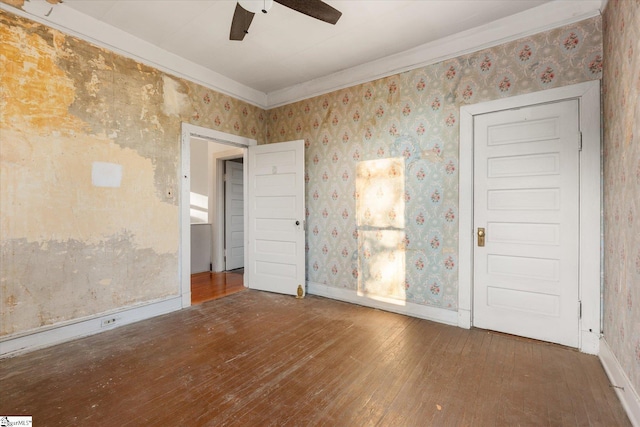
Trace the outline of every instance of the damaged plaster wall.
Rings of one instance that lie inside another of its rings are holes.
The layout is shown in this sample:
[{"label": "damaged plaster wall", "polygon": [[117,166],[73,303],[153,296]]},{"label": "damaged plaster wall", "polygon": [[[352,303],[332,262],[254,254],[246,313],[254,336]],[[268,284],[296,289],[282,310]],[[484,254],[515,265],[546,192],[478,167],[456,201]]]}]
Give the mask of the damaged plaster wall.
[{"label": "damaged plaster wall", "polygon": [[56,324],[97,315],[101,313],[178,295],[179,206],[180,128],[183,121],[264,142],[265,112],[259,108],[185,80],[174,77],[142,64],[40,24],[0,10],[0,231],[0,336],[8,337]]}]

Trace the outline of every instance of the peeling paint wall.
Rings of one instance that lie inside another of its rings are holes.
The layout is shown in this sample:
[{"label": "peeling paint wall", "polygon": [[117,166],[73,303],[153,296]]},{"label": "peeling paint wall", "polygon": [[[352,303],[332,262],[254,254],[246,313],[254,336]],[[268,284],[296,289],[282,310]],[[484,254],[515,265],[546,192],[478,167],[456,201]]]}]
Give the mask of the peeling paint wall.
[{"label": "peeling paint wall", "polygon": [[265,142],[264,110],[175,77],[37,23],[0,10],[0,307],[0,336],[6,336],[179,294],[178,258],[179,242],[179,205],[180,130],[182,121]]}]

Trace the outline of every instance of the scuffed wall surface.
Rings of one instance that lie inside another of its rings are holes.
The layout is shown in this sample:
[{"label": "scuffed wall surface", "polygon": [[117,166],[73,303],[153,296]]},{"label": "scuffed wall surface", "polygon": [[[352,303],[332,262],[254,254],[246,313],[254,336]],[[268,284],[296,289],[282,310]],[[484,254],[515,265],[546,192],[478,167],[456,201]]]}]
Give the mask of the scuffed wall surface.
[{"label": "scuffed wall surface", "polygon": [[[264,110],[184,80],[179,79],[47,27],[0,10],[0,228],[1,304],[0,335],[14,334],[178,294],[180,125],[182,121],[264,141]],[[100,169],[100,164],[108,164],[106,172]]]},{"label": "scuffed wall surface", "polygon": [[604,97],[604,168],[605,178],[604,227],[605,245],[604,336],[636,391],[640,391],[640,105],[638,101],[640,94],[640,2],[636,0],[610,0],[604,14],[604,44],[606,58],[603,77]]},{"label": "scuffed wall surface", "polygon": [[[307,259],[307,277],[309,281],[402,301],[456,310],[458,287],[458,170],[459,108],[464,105],[597,79],[601,78],[602,44],[600,17],[587,20],[464,56],[268,111],[268,142],[302,139],[306,141]],[[376,187],[372,193],[364,194],[359,180],[367,180]]]}]

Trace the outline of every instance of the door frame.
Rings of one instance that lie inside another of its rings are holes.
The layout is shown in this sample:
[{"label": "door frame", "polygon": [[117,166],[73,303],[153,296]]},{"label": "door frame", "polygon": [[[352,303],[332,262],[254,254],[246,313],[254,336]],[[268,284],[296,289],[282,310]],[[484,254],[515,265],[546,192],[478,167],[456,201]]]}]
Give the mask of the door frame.
[{"label": "door frame", "polygon": [[[466,106],[460,108],[459,197],[459,276],[458,299],[458,327],[469,328],[473,326],[473,278],[474,256],[473,202],[474,179],[473,121],[475,115],[571,99],[579,101],[579,121],[582,134],[582,149],[579,155],[579,189],[580,193],[579,210],[579,284],[578,295],[581,302],[582,315],[579,322],[579,350],[585,353],[598,354],[602,325],[602,174],[600,88],[599,80]],[[578,316],[579,307],[575,307]]]},{"label": "door frame", "polygon": [[[179,271],[180,293],[183,308],[191,306],[190,236],[190,139],[194,137],[214,142],[244,149],[243,160],[245,165],[244,172],[244,179],[247,180],[248,157],[247,153],[248,147],[258,145],[256,140],[219,131],[183,122],[181,126],[181,146],[180,173],[178,177],[180,185],[179,202],[179,227],[180,231],[179,258]],[[246,185],[244,190],[245,202],[245,229],[248,225],[247,210],[248,199]],[[248,287],[248,277],[244,274],[244,285]],[[248,264],[248,255],[245,251],[245,265]]]}]

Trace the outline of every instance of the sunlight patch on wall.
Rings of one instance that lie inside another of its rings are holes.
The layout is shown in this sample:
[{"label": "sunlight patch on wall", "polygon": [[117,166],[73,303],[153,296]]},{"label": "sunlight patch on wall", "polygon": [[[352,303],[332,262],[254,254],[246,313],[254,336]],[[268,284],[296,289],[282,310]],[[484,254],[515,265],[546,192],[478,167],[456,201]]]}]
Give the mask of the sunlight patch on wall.
[{"label": "sunlight patch on wall", "polygon": [[403,305],[406,299],[405,284],[406,261],[404,243],[404,183],[405,179],[404,166],[404,158],[389,158],[359,162],[356,167],[356,216],[358,235],[358,295]]},{"label": "sunlight patch on wall", "polygon": [[190,217],[191,223],[209,223],[208,212],[208,196],[191,191],[190,194]]}]

